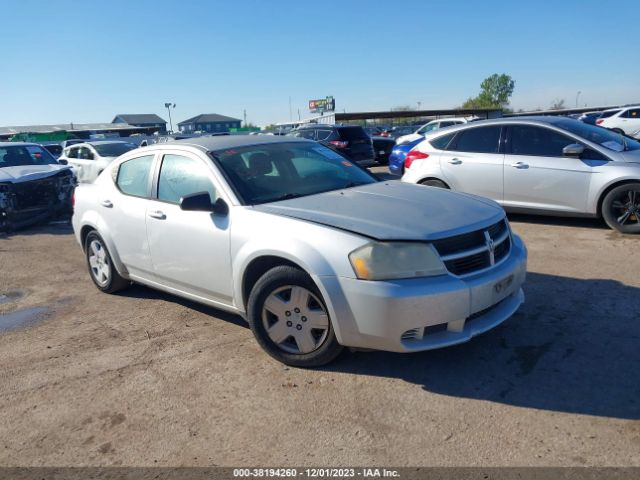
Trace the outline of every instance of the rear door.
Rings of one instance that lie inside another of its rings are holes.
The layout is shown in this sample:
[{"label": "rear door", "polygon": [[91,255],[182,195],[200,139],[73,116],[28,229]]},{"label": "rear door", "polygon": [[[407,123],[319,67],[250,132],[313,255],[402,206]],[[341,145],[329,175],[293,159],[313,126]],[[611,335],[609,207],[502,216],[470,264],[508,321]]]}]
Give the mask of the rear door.
[{"label": "rear door", "polygon": [[151,175],[154,159],[154,154],[147,154],[122,162],[114,174],[115,178],[113,187],[98,190],[98,208],[101,216],[109,227],[109,232],[121,260],[131,274],[147,279],[154,278],[146,232],[146,215],[147,205],[151,189]]},{"label": "rear door", "polygon": [[453,190],[480,195],[501,202],[503,198],[503,171],[504,155],[501,149],[501,133],[502,127],[498,125],[491,125],[468,128],[459,131],[440,156],[440,165],[446,181]]},{"label": "rear door", "polygon": [[592,173],[599,163],[597,160],[607,161],[599,152],[587,150],[585,156],[590,160],[565,157],[562,153],[563,147],[580,142],[573,138],[547,127],[531,125],[510,125],[507,131],[504,176],[504,205],[508,207],[541,209],[553,211],[578,212],[586,211],[587,196]]}]

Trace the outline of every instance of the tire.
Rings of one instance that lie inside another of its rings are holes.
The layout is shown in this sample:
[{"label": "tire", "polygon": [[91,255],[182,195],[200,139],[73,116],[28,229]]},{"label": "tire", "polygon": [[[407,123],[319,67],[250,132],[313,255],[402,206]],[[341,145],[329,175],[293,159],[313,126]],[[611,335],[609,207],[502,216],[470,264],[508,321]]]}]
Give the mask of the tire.
[{"label": "tire", "polygon": [[434,187],[438,188],[449,189],[449,187],[443,182],[439,180],[435,179],[427,179],[419,182],[421,185]]},{"label": "tire", "polygon": [[640,233],[640,183],[636,182],[622,185],[614,188],[605,196],[602,205],[602,216],[609,227],[622,233],[636,234]]},{"label": "tire", "polygon": [[256,283],[249,296],[247,308],[248,320],[252,331],[258,343],[267,353],[280,362],[291,366],[309,368],[325,365],[334,360],[344,348],[337,341],[325,304],[319,290],[309,275],[297,268],[289,266],[278,266],[266,272]]},{"label": "tire", "polygon": [[90,277],[98,289],[106,293],[114,293],[129,286],[131,282],[120,276],[114,265],[110,254],[103,239],[96,231],[91,231],[87,236],[85,240],[85,254]]}]

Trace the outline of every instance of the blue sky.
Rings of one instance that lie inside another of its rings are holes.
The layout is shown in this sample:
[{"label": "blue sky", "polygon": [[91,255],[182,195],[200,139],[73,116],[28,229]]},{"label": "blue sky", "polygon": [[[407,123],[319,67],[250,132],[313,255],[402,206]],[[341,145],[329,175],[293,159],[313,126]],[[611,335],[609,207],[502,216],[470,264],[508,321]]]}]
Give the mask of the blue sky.
[{"label": "blue sky", "polygon": [[493,72],[510,74],[517,82],[511,104],[515,108],[547,108],[555,98],[564,98],[568,106],[574,106],[578,90],[580,106],[640,101],[640,72],[638,28],[640,0],[567,0],[545,1],[452,0],[444,1],[417,0],[227,1],[100,0],[74,1],[0,0],[2,15],[0,67],[0,126],[76,122],[110,122],[116,113],[156,113],[166,118],[165,101],[175,102],[174,123],[200,113],[219,113],[240,118],[245,108],[248,120],[260,124],[289,120],[289,96],[294,115],[308,116],[307,100],[333,94],[338,111],[384,110],[402,105],[442,108],[459,106],[467,97],[477,94],[481,81]]}]

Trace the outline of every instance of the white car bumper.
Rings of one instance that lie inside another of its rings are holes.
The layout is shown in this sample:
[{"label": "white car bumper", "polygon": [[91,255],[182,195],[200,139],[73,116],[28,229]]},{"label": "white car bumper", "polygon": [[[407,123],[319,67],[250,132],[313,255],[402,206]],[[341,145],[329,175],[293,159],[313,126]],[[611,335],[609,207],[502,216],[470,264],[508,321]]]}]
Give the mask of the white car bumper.
[{"label": "white car bumper", "polygon": [[329,307],[338,340],[345,346],[401,352],[419,351],[444,347],[468,341],[473,337],[498,325],[513,315],[524,301],[524,294],[521,287],[526,277],[527,252],[521,240],[514,235],[510,254],[501,264],[487,271],[463,278],[450,275],[426,278],[389,281],[367,281],[338,277],[318,277],[325,298],[332,299]]}]

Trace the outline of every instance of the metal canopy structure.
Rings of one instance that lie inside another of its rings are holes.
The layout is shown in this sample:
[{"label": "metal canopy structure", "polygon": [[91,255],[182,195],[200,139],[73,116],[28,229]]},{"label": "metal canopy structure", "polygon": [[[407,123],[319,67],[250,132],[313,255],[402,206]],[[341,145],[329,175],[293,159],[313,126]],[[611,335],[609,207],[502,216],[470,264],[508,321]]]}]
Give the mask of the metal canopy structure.
[{"label": "metal canopy structure", "polygon": [[502,109],[440,109],[438,110],[418,110],[396,111],[387,111],[335,113],[335,119],[336,123],[347,121],[360,120],[392,119],[399,118],[433,117],[450,116],[476,116],[485,119],[494,118],[498,118],[502,116]]}]

